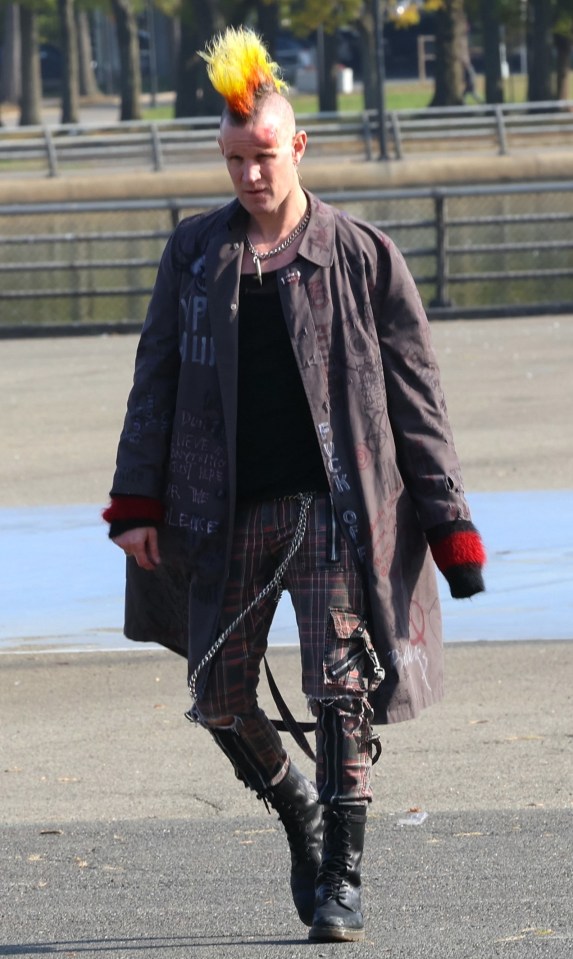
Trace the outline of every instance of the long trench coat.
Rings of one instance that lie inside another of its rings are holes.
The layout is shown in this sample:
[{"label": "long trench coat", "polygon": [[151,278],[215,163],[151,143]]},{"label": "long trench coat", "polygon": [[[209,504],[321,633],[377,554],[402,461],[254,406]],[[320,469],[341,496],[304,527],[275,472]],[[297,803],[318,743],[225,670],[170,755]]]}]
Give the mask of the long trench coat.
[{"label": "long trench coat", "polygon": [[[434,568],[424,531],[445,521],[470,518],[426,318],[415,284],[401,254],[387,236],[368,224],[343,214],[310,194],[311,217],[295,260],[277,273],[284,317],[316,429],[338,521],[362,573],[368,601],[370,634],[386,677],[371,697],[376,723],[409,719],[442,696],[443,679],[441,615]],[[156,642],[188,655],[190,671],[195,671],[216,640],[235,511],[235,455],[239,286],[247,213],[236,199],[221,209],[185,219],[175,230],[165,248],[137,352],[134,381],[119,447],[112,494],[160,498],[166,509],[159,540],[164,560],[155,572],[144,572],[128,559],[125,632],[131,639]]]}]

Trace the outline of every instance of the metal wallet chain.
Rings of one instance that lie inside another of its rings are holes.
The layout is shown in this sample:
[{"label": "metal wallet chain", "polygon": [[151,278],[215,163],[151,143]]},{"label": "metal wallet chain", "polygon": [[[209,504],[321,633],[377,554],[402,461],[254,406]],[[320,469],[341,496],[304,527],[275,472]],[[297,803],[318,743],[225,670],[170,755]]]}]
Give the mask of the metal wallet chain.
[{"label": "metal wallet chain", "polygon": [[294,498],[298,499],[301,505],[297,525],[288,552],[284,560],[278,566],[272,579],[251,602],[219,636],[213,645],[203,657],[193,672],[188,681],[189,688],[192,698],[196,700],[196,685],[199,674],[212,660],[226,640],[252,609],[260,603],[271,593],[276,589],[276,603],[278,604],[283,591],[282,577],[287,567],[302,544],[306,529],[309,510],[313,499],[314,493],[298,493]]}]

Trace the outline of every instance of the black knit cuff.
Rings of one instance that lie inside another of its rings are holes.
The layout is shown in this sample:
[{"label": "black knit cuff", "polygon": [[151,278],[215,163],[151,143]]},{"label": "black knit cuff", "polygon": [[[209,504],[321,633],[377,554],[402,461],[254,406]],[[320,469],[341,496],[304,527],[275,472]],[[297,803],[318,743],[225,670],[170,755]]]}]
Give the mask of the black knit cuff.
[{"label": "black knit cuff", "polygon": [[486,560],[485,548],[478,531],[470,520],[453,520],[429,529],[426,534],[434,560],[450,586],[450,592],[453,598],[463,599],[485,590],[482,570]]},{"label": "black knit cuff", "polygon": [[482,573],[482,568],[478,565],[468,564],[466,565],[450,567],[443,573],[449,585],[451,596],[456,599],[468,598],[480,592],[485,591],[485,585]]},{"label": "black knit cuff", "polygon": [[132,518],[123,520],[116,519],[111,521],[108,534],[110,539],[114,539],[126,532],[130,530],[145,527],[151,527],[158,528],[159,524],[157,521],[146,518]]}]

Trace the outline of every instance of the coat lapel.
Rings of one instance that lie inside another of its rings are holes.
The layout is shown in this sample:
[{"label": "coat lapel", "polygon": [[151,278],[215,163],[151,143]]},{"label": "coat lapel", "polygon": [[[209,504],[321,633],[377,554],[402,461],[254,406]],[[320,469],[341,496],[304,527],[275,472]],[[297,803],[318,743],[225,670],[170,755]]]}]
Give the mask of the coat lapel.
[{"label": "coat lapel", "polygon": [[237,207],[231,217],[226,228],[216,234],[208,245],[206,253],[207,298],[209,305],[209,314],[222,402],[230,470],[232,474],[230,487],[234,487],[236,428],[237,409],[236,404],[238,377],[238,340],[239,286],[246,212]]}]

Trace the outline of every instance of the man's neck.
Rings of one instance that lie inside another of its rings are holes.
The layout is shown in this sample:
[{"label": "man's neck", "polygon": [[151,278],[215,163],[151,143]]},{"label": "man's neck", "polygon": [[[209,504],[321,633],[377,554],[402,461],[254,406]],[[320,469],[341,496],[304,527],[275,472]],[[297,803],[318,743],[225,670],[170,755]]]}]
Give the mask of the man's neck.
[{"label": "man's neck", "polygon": [[255,217],[251,215],[248,230],[249,237],[254,246],[260,247],[262,251],[273,248],[283,240],[297,227],[307,210],[307,198],[301,187],[286,205],[275,212],[259,214]]}]

